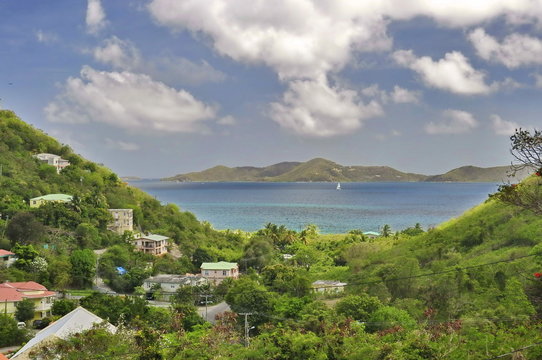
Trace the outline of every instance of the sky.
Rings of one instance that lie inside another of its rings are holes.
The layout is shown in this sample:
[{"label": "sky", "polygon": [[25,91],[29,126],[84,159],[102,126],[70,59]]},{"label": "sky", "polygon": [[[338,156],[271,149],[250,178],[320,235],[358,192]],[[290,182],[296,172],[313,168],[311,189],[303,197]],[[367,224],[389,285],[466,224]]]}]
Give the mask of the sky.
[{"label": "sky", "polygon": [[0,108],[14,110],[22,119],[60,140],[88,159],[105,165],[121,175],[154,178],[205,169],[216,165],[237,166],[264,166],[284,161],[306,161],[320,156],[344,165],[387,165],[402,171],[435,175],[466,164],[484,167],[510,164],[510,135],[518,128],[542,128],[542,0],[381,0],[367,1],[329,0],[0,0]]}]

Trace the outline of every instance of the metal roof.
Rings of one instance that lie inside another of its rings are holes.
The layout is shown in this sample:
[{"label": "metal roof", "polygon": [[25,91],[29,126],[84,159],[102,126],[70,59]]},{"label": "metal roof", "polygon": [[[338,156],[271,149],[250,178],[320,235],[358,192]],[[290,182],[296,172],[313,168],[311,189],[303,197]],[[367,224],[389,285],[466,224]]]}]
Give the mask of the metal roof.
[{"label": "metal roof", "polygon": [[73,197],[74,196],[63,194],[50,194],[46,195],[30,199],[32,201],[38,200],[55,201],[61,201],[68,202],[72,201]]},{"label": "metal roof", "polygon": [[203,263],[202,262],[201,269],[204,270],[229,270],[233,268],[237,268],[239,264],[229,262],[219,261],[221,262]]}]

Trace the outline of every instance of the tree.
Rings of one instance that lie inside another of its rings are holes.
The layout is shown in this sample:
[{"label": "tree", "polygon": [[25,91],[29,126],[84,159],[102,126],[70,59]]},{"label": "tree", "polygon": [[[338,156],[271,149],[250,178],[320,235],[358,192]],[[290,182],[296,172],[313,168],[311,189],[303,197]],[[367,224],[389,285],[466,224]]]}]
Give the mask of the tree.
[{"label": "tree", "polygon": [[406,311],[390,306],[383,306],[374,312],[370,318],[368,323],[367,330],[373,332],[385,330],[391,328],[398,326],[404,329],[413,329],[416,325],[415,321]]},{"label": "tree", "polygon": [[511,165],[514,172],[522,170],[526,168],[531,168],[538,169],[542,168],[542,131],[535,129],[532,134],[527,130],[520,129],[515,129],[515,133],[510,138],[512,144],[510,152],[516,161],[516,163]]},{"label": "tree", "polygon": [[261,236],[255,235],[250,241],[247,245],[245,249],[243,258],[241,259],[244,263],[245,267],[251,267],[260,270],[271,263],[275,254],[275,250],[269,238],[259,235]]},{"label": "tree", "polygon": [[74,285],[79,286],[88,286],[92,284],[92,280],[95,274],[96,258],[92,250],[85,249],[83,250],[78,250],[74,251],[70,257],[72,279]]},{"label": "tree", "polygon": [[385,224],[382,229],[382,236],[385,237],[389,237],[391,234],[391,227],[387,224]]},{"label": "tree", "polygon": [[51,311],[53,315],[63,316],[67,314],[73,310],[77,307],[77,302],[73,300],[65,299],[58,299],[53,303]]},{"label": "tree", "polygon": [[45,229],[42,223],[37,220],[32,213],[26,212],[18,212],[11,220],[8,224],[6,230],[6,235],[11,241],[13,245],[17,243],[26,244],[35,243],[39,241],[45,233]]},{"label": "tree", "polygon": [[281,294],[287,294],[299,297],[307,295],[310,290],[310,282],[307,276],[304,272],[300,272],[298,268],[293,267],[280,264],[268,266],[262,270],[262,278],[265,285],[269,288]]},{"label": "tree", "polygon": [[33,301],[28,299],[24,299],[24,300],[17,302],[15,306],[16,308],[15,316],[19,321],[24,322],[25,322],[34,318],[35,310],[35,305]]},{"label": "tree", "polygon": [[234,312],[239,313],[251,312],[259,314],[251,315],[251,323],[256,324],[260,324],[264,322],[269,318],[264,315],[269,315],[273,309],[273,298],[272,294],[268,292],[266,288],[262,285],[248,277],[243,277],[236,281],[226,296],[226,301]]},{"label": "tree", "polygon": [[39,254],[32,245],[21,245],[17,243],[13,246],[12,251],[17,256],[16,266],[24,270],[26,270],[38,256]]},{"label": "tree", "polygon": [[21,344],[27,340],[26,334],[26,330],[18,328],[16,320],[12,317],[2,313],[0,313],[0,347],[12,346]]},{"label": "tree", "polygon": [[338,313],[356,320],[367,321],[370,316],[377,310],[382,307],[382,303],[380,301],[377,297],[369,296],[366,293],[360,296],[356,295],[350,295],[344,298],[338,302],[335,309]]}]

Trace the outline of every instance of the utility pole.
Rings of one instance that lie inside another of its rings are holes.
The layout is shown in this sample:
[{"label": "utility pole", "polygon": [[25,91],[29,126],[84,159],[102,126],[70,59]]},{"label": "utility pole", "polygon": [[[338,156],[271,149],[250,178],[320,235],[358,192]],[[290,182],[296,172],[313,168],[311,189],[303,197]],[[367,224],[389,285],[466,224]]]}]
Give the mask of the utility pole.
[{"label": "utility pole", "polygon": [[239,313],[239,315],[244,315],[245,317],[244,328],[245,326],[245,347],[248,347],[250,343],[249,340],[249,333],[250,329],[248,325],[248,317],[249,315],[253,315],[253,313]]},{"label": "utility pole", "polygon": [[205,295],[200,295],[200,297],[204,297],[205,299],[205,320],[208,321],[208,315],[207,317],[208,311],[208,298],[214,296],[210,294],[203,294]]}]

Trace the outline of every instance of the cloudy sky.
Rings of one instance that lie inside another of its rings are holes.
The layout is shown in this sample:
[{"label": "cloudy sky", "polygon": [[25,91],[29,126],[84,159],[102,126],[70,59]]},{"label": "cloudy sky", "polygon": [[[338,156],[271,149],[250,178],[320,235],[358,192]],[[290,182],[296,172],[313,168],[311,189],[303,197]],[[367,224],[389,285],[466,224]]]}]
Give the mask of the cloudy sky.
[{"label": "cloudy sky", "polygon": [[89,159],[105,164],[119,174],[158,177],[199,170],[220,164],[231,166],[255,165],[263,166],[283,161],[305,161],[318,156],[346,165],[388,165],[403,171],[437,174],[462,165],[493,166],[509,164],[509,137],[516,127],[542,128],[542,0],[379,0],[371,1],[327,0],[67,0],[1,0],[0,5],[0,107],[14,110],[21,118],[61,140]]}]

